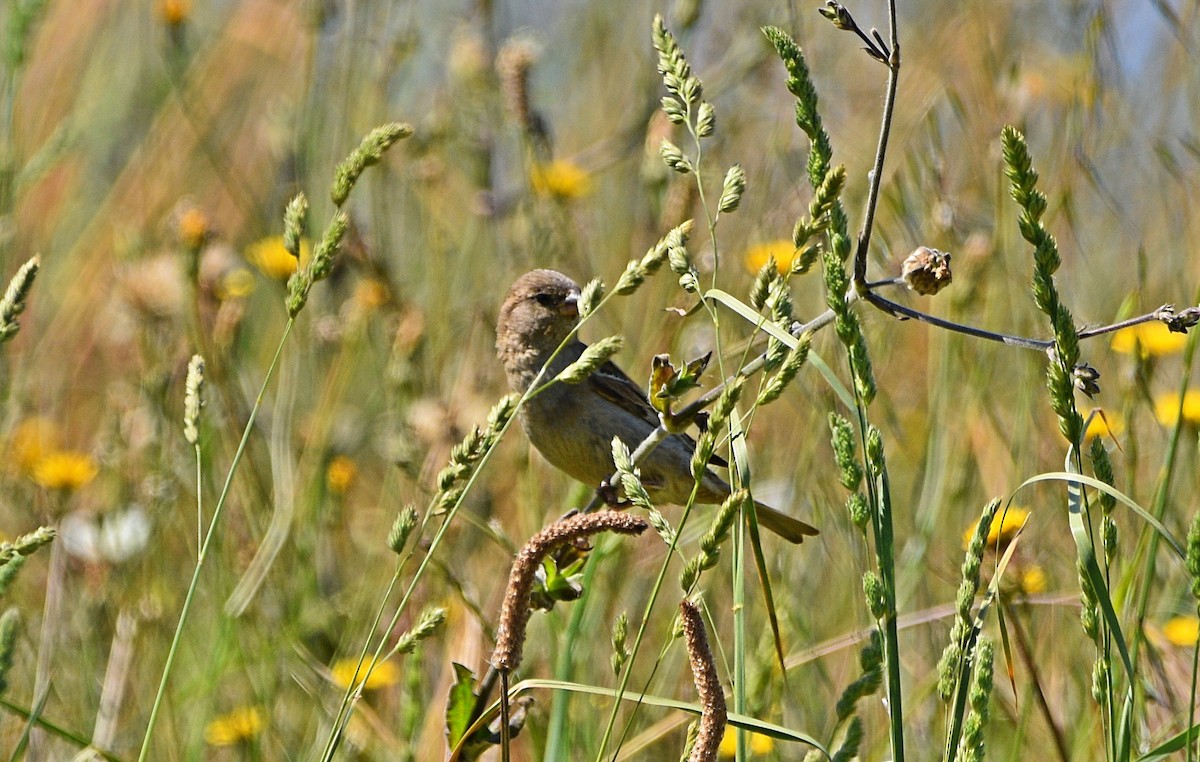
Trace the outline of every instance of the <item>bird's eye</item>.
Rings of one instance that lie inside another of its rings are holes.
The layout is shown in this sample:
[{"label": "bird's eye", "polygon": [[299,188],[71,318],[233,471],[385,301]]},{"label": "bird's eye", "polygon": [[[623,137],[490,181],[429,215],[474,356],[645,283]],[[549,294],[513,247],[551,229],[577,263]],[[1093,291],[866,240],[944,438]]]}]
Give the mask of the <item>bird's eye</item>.
[{"label": "bird's eye", "polygon": [[555,295],[543,292],[535,295],[535,300],[541,305],[547,307],[552,307],[557,305],[561,301]]}]

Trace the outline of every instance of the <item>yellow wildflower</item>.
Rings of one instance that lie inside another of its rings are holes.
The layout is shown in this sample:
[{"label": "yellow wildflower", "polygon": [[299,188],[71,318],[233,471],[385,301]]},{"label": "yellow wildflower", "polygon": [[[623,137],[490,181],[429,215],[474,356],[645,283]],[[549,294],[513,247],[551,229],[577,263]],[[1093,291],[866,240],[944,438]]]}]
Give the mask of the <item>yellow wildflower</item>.
[{"label": "yellow wildflower", "polygon": [[215,285],[214,294],[219,301],[226,301],[247,297],[254,289],[254,277],[250,270],[243,267],[235,267],[222,275]]},{"label": "yellow wildflower", "polygon": [[187,20],[191,12],[191,4],[190,0],[161,0],[157,5],[157,12],[165,24],[172,27],[181,25]]},{"label": "yellow wildflower", "polygon": [[[998,549],[1012,541],[1018,531],[1024,524],[1031,513],[1024,508],[1012,506],[1006,510],[1002,509],[998,510],[991,523],[986,540],[986,548]],[[963,545],[964,549],[968,546],[975,533],[977,524],[973,524],[963,534]]]},{"label": "yellow wildflower", "polygon": [[1194,647],[1200,637],[1200,620],[1195,616],[1181,616],[1173,618],[1164,624],[1162,630],[1165,637],[1173,645],[1184,647]]},{"label": "yellow wildflower", "polygon": [[206,725],[204,735],[206,742],[212,746],[231,746],[243,743],[255,737],[262,731],[264,720],[261,710],[256,707],[240,707],[227,714],[216,717]]},{"label": "yellow wildflower", "polygon": [[1045,591],[1047,587],[1047,576],[1043,568],[1037,564],[1033,564],[1021,571],[1019,578],[1019,583],[1020,591],[1026,595],[1035,595]]},{"label": "yellow wildflower", "polygon": [[41,417],[31,417],[22,421],[14,428],[9,441],[9,450],[10,458],[22,473],[32,474],[34,467],[47,453],[58,449],[60,439],[57,425],[51,420]]},{"label": "yellow wildflower", "polygon": [[[286,280],[297,270],[297,260],[285,249],[282,236],[272,236],[260,240],[247,247],[245,256],[248,261],[253,264],[266,276],[278,280]],[[311,245],[309,240],[302,238],[300,242],[300,264],[306,265],[311,255]]]},{"label": "yellow wildflower", "polygon": [[[330,668],[334,682],[344,690],[356,684],[361,680],[361,674],[369,665],[369,660],[363,663],[362,670],[356,670],[358,663],[358,658],[348,658],[339,660]],[[400,676],[399,669],[393,661],[380,661],[366,678],[363,688],[368,691],[393,685],[399,682]]]},{"label": "yellow wildflower", "polygon": [[[1154,401],[1155,413],[1156,418],[1165,426],[1172,426],[1177,422],[1180,411],[1180,396],[1176,393],[1165,393],[1157,396]],[[1200,390],[1190,388],[1185,394],[1182,401],[1182,417],[1185,422],[1195,425],[1200,423]]]},{"label": "yellow wildflower", "polygon": [[1115,438],[1124,432],[1124,422],[1122,417],[1119,413],[1106,411],[1103,415],[1097,412],[1088,423],[1084,433],[1084,440],[1087,441],[1096,437],[1109,438]]},{"label": "yellow wildflower", "polygon": [[347,491],[353,482],[357,472],[357,467],[351,459],[345,456],[340,455],[333,458],[328,464],[326,472],[326,483],[332,492],[341,494]]},{"label": "yellow wildflower", "polygon": [[98,467],[92,458],[86,454],[72,451],[53,451],[40,458],[34,465],[32,471],[32,479],[40,485],[49,489],[75,490],[90,482],[98,474]]},{"label": "yellow wildflower", "polygon": [[189,206],[179,214],[177,224],[180,239],[188,250],[198,250],[205,242],[210,232],[210,223],[204,212],[197,207]]},{"label": "yellow wildflower", "polygon": [[592,189],[591,179],[587,172],[574,163],[563,160],[556,160],[546,164],[539,163],[532,166],[530,172],[531,187],[537,195],[564,200],[573,200],[589,195]]},{"label": "yellow wildflower", "polygon": [[[748,742],[749,751],[751,755],[764,755],[769,754],[774,750],[775,744],[773,738],[762,734],[750,732]],[[726,758],[736,757],[737,728],[731,725],[726,726],[719,749],[719,756]]]},{"label": "yellow wildflower", "polygon": [[1158,321],[1152,321],[1135,325],[1115,332],[1111,341],[1111,346],[1115,351],[1126,354],[1137,352],[1143,357],[1158,356],[1177,353],[1183,350],[1187,341],[1186,334],[1170,331],[1166,324]]},{"label": "yellow wildflower", "polygon": [[773,255],[780,275],[785,275],[789,272],[796,250],[791,240],[777,239],[752,246],[744,253],[744,262],[748,271],[753,274],[757,274],[766,263],[769,257]]}]

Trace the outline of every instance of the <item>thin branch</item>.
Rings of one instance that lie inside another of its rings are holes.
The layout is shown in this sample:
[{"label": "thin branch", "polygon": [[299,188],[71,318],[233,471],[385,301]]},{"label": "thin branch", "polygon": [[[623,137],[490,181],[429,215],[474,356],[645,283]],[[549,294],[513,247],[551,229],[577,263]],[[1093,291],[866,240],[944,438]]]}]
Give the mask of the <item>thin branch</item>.
[{"label": "thin branch", "polygon": [[860,293],[860,297],[887,314],[902,319],[912,319],[949,330],[1022,348],[1044,351],[1053,345],[1053,341],[1027,338],[997,333],[943,319],[912,309],[891,301],[865,288]]},{"label": "thin branch", "polygon": [[[868,289],[861,293],[860,297],[882,311],[900,319],[912,319],[948,330],[1025,349],[1044,351],[1052,347],[1055,342],[1051,339],[1037,339],[994,332],[947,320],[898,304]],[[1189,308],[1181,313],[1176,313],[1170,305],[1165,305],[1152,312],[1103,326],[1080,330],[1076,333],[1081,340],[1097,337],[1139,324],[1156,321],[1170,324],[1186,313],[1200,308]],[[1181,323],[1185,332],[1190,326],[1186,318]],[[882,281],[871,285],[887,285],[893,281]],[[810,330],[819,318],[804,327]]]},{"label": "thin branch", "polygon": [[871,174],[870,184],[862,230],[859,235],[854,264],[854,278],[855,290],[861,293],[869,290],[866,284],[866,274],[867,256],[881,184],[884,164],[894,113],[901,58],[896,25],[895,1],[889,0],[889,22],[891,38],[891,47],[887,62],[889,74],[880,134],[873,168]]}]

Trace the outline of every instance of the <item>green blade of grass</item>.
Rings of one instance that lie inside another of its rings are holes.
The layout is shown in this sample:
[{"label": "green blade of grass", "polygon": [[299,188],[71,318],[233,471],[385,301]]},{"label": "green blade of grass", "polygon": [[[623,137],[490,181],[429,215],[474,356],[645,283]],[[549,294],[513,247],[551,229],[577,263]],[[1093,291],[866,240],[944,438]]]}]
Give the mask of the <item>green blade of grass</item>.
[{"label": "green blade of grass", "polygon": [[1092,477],[1082,474],[1066,471],[1062,472],[1047,472],[1033,476],[1021,483],[1014,491],[1019,491],[1026,486],[1045,481],[1062,481],[1091,487],[1107,494],[1129,507],[1165,540],[1181,561],[1185,560],[1186,554],[1182,544],[1167,528],[1148,511],[1116,488]]},{"label": "green blade of grass", "polygon": [[[1092,585],[1109,629],[1111,638],[1115,641],[1125,669],[1127,678],[1120,719],[1117,723],[1114,754],[1116,759],[1129,759],[1132,740],[1133,685],[1136,676],[1119,620],[1109,595],[1106,578],[1097,563],[1095,550],[1084,518],[1083,492],[1077,480],[1073,478],[1067,482],[1069,518],[1072,535],[1075,541],[1080,565]],[[1075,451],[1073,446],[1068,453],[1066,464],[1069,476],[1078,477],[1078,473],[1071,473]]]},{"label": "green blade of grass", "polygon": [[[697,715],[703,714],[703,707],[699,704],[648,694],[625,691],[571,682],[546,679],[526,679],[510,687],[510,700],[528,691],[547,689],[614,698],[643,705],[682,711]],[[740,714],[728,713],[728,723],[739,728],[783,741],[807,744],[829,757],[829,753],[824,746],[809,734]],[[471,727],[466,728],[464,736],[469,737],[480,728],[485,726],[498,715],[500,704],[497,700],[489,706]],[[458,746],[451,750],[449,762],[455,762],[462,751]]]},{"label": "green blade of grass", "polygon": [[[750,544],[758,576],[762,585],[764,599],[780,668],[786,674],[785,656],[776,607],[763,552],[758,524],[751,506],[750,511],[749,532]],[[749,488],[751,476],[748,451],[746,446],[741,417],[734,411],[730,417],[730,424],[734,433],[731,439],[731,448],[734,453],[734,466],[738,469],[741,486]],[[753,505],[752,498],[749,504]]]},{"label": "green blade of grass", "polygon": [[1137,762],[1156,762],[1169,758],[1186,748],[1190,744],[1200,737],[1200,725],[1193,725],[1190,729],[1184,730],[1141,755],[1137,758]]},{"label": "green blade of grass", "polygon": [[[791,349],[795,349],[799,342],[797,338],[768,321],[764,321],[762,315],[734,296],[720,289],[713,288],[705,291],[704,298],[711,298],[723,304],[739,316],[785,344]],[[850,410],[855,410],[855,402],[852,394],[816,352],[810,348],[807,362],[816,367],[842,403]]]}]

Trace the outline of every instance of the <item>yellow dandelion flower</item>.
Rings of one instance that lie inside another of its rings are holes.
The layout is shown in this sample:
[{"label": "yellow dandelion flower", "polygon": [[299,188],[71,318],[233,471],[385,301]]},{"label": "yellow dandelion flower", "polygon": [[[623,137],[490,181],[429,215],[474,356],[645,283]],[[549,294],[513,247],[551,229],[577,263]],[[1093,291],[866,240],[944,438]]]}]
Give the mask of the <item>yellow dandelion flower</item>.
[{"label": "yellow dandelion flower", "polygon": [[1021,572],[1019,578],[1019,583],[1020,591],[1026,595],[1035,595],[1043,592],[1047,589],[1048,581],[1047,576],[1044,569],[1039,564],[1032,564]]},{"label": "yellow dandelion flower", "polygon": [[[363,688],[368,691],[397,684],[400,678],[400,671],[394,661],[383,661],[378,663],[366,678]],[[358,658],[348,658],[339,660],[330,668],[334,682],[344,690],[356,684],[361,680],[360,674],[369,666],[369,661],[364,663],[361,670],[356,670],[358,663]]]},{"label": "yellow dandelion flower", "polygon": [[204,212],[197,207],[188,207],[179,215],[177,225],[180,239],[189,250],[198,250],[205,242],[210,232],[210,223]]},{"label": "yellow dandelion flower", "polygon": [[1200,620],[1195,616],[1181,616],[1173,618],[1164,624],[1162,630],[1163,634],[1171,644],[1183,647],[1194,647],[1200,637]]},{"label": "yellow dandelion flower", "polygon": [[1119,413],[1106,411],[1102,416],[1098,411],[1090,420],[1084,432],[1084,440],[1088,441],[1096,437],[1109,438],[1119,437],[1124,430],[1124,422],[1122,417]]},{"label": "yellow dandelion flower", "polygon": [[1155,417],[1165,426],[1172,426],[1176,423],[1181,411],[1183,420],[1187,423],[1195,425],[1200,424],[1200,390],[1190,389],[1185,394],[1182,400],[1182,410],[1178,393],[1168,393],[1159,395],[1154,399]]},{"label": "yellow dandelion flower", "polygon": [[1129,355],[1138,352],[1143,357],[1159,356],[1181,352],[1185,347],[1187,340],[1186,334],[1170,331],[1163,322],[1153,321],[1135,325],[1115,332],[1111,341],[1112,350]]},{"label": "yellow dandelion flower", "polygon": [[32,474],[35,465],[48,453],[58,449],[60,440],[58,427],[53,421],[42,417],[31,417],[22,421],[14,428],[9,440],[10,461],[16,464],[19,471],[27,475]]},{"label": "yellow dandelion flower", "polygon": [[48,489],[76,490],[93,480],[99,471],[94,460],[86,454],[72,451],[53,451],[40,458],[33,466],[32,477],[35,482]]},{"label": "yellow dandelion flower", "polygon": [[209,745],[221,747],[237,745],[252,739],[261,733],[265,721],[261,710],[256,707],[240,707],[227,714],[216,717],[206,725],[204,733],[205,740]]},{"label": "yellow dandelion flower", "polygon": [[[775,747],[774,739],[769,736],[751,732],[749,736],[749,751],[751,755],[766,755],[771,753]],[[719,756],[726,758],[732,758],[736,756],[736,750],[737,728],[727,724],[719,748]]]},{"label": "yellow dandelion flower", "polygon": [[[1030,512],[1024,508],[1013,506],[1006,509],[998,510],[991,523],[986,540],[986,548],[998,549],[1010,542],[1029,517]],[[965,550],[968,546],[975,533],[977,524],[973,524],[963,534],[963,546]]]},{"label": "yellow dandelion flower", "polygon": [[563,160],[556,160],[546,164],[535,164],[530,171],[530,184],[536,195],[564,200],[572,200],[588,196],[593,188],[589,174],[576,164]]},{"label": "yellow dandelion flower", "polygon": [[191,4],[190,0],[161,0],[157,5],[157,10],[158,14],[165,24],[169,26],[178,26],[186,22],[191,12]]},{"label": "yellow dandelion flower", "polygon": [[774,256],[779,273],[784,276],[789,272],[796,250],[792,241],[783,239],[779,239],[758,244],[747,249],[744,255],[744,263],[747,270],[752,274],[757,274],[766,263],[770,256]]},{"label": "yellow dandelion flower", "polygon": [[244,298],[253,292],[255,284],[252,272],[244,267],[236,267],[221,276],[215,285],[214,294],[219,301],[226,301]]},{"label": "yellow dandelion flower", "polygon": [[[297,260],[285,249],[282,236],[272,236],[260,240],[247,247],[244,257],[270,279],[287,280],[297,270]],[[311,244],[309,240],[302,238],[300,244],[300,264],[306,265],[311,255]]]},{"label": "yellow dandelion flower", "polygon": [[357,465],[348,457],[339,455],[333,458],[327,466],[326,475],[326,483],[331,491],[338,494],[345,493],[352,484],[357,473]]}]

